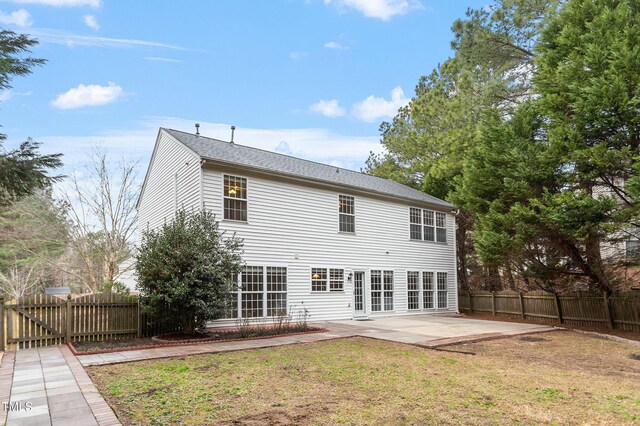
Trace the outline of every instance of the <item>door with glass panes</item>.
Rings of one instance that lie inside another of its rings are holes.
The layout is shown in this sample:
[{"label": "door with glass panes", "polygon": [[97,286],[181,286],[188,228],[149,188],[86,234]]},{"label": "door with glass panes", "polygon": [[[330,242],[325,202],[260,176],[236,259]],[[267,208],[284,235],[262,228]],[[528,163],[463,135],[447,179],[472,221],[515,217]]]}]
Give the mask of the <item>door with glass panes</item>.
[{"label": "door with glass panes", "polygon": [[355,271],[353,275],[354,313],[354,317],[366,316],[366,304],[367,306],[366,298],[365,271]]}]

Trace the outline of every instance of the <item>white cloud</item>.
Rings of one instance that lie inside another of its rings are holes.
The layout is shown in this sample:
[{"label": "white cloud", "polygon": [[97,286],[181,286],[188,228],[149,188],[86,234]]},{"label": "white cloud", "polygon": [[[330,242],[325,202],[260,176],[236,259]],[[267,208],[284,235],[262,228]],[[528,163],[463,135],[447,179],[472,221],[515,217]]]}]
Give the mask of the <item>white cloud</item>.
[{"label": "white cloud", "polygon": [[28,27],[32,25],[32,21],[30,13],[24,9],[20,9],[9,14],[6,14],[0,10],[0,23],[7,25],[15,25],[21,27]]},{"label": "white cloud", "polygon": [[182,60],[172,59],[173,58],[155,57],[145,57],[144,59],[149,61],[162,62],[166,62],[179,63],[183,62]]},{"label": "white cloud", "polygon": [[99,30],[100,26],[95,16],[91,15],[85,15],[83,18],[85,25],[94,30],[97,31]]},{"label": "white cloud", "polygon": [[345,115],[345,111],[343,107],[340,106],[338,100],[334,99],[330,100],[322,100],[310,106],[310,110],[314,112],[319,113],[327,117],[333,118],[343,116]]},{"label": "white cloud", "polygon": [[5,102],[12,98],[13,94],[11,90],[2,90],[4,91],[0,92],[0,102]]},{"label": "white cloud", "polygon": [[382,118],[390,118],[395,116],[400,108],[406,105],[411,100],[404,97],[404,93],[402,88],[398,86],[391,91],[391,99],[389,100],[379,97],[369,96],[364,100],[353,105],[352,108],[352,114],[357,118],[363,121],[372,122]]},{"label": "white cloud", "polygon": [[108,104],[115,101],[124,94],[123,89],[118,85],[110,81],[107,86],[78,84],[78,86],[58,95],[58,97],[51,104],[58,109],[75,109],[87,106],[98,106]]},{"label": "white cloud", "polygon": [[349,48],[345,46],[340,43],[332,41],[331,41],[324,44],[324,47],[329,49],[344,50],[348,49]]},{"label": "white cloud", "polygon": [[423,5],[417,0],[324,0],[325,5],[333,4],[341,11],[345,9],[354,9],[361,13],[367,17],[379,19],[386,21],[397,15],[403,15],[413,10],[422,9]]},{"label": "white cloud", "polygon": [[102,6],[102,0],[12,0],[13,3],[26,4],[32,4],[49,6],[60,7],[75,7],[88,6],[98,8]]},{"label": "white cloud", "polygon": [[111,48],[125,48],[144,47],[168,49],[179,50],[187,50],[181,47],[169,44],[158,42],[143,40],[132,39],[112,38],[92,36],[85,36],[52,29],[30,29],[29,34],[34,37],[40,42],[65,45],[70,47],[81,46]]},{"label": "white cloud", "polygon": [[280,141],[280,142],[276,147],[274,151],[278,153],[284,154],[287,155],[292,155],[292,153],[291,149],[289,145],[286,141]]},{"label": "white cloud", "polygon": [[289,55],[292,60],[298,60],[309,56],[307,52],[291,52],[290,55]]}]

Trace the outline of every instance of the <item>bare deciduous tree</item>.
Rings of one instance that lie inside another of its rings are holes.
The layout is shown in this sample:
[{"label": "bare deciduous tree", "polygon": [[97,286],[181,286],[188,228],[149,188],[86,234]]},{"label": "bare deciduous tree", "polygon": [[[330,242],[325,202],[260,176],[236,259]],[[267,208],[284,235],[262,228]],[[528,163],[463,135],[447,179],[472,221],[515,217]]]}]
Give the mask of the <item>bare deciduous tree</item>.
[{"label": "bare deciduous tree", "polygon": [[100,292],[104,285],[109,285],[134,266],[131,262],[126,262],[132,255],[134,233],[136,229],[136,212],[135,207],[138,191],[137,175],[138,171],[138,162],[128,162],[124,159],[118,162],[111,162],[103,151],[97,150],[89,156],[91,161],[86,175],[72,174],[69,185],[61,190],[62,199],[67,205],[68,217],[71,223],[70,230],[70,258],[66,268],[68,273],[81,282],[85,288],[92,292]]}]

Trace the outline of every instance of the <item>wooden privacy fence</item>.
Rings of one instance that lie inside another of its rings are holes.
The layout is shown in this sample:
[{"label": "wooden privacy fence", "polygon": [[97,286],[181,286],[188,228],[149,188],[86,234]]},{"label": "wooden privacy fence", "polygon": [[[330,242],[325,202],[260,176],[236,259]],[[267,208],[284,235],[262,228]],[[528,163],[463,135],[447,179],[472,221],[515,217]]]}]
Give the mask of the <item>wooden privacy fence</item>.
[{"label": "wooden privacy fence", "polygon": [[18,349],[75,342],[123,339],[148,336],[177,330],[175,326],[165,322],[153,321],[142,312],[139,297],[113,294],[96,294],[62,298],[51,295],[38,294],[7,301],[0,296],[0,351],[7,349]]},{"label": "wooden privacy fence", "polygon": [[459,293],[459,309],[465,311],[473,313],[490,313],[494,315],[516,316],[526,319],[547,323],[564,323],[569,325],[612,328],[630,331],[640,332],[640,293],[627,293],[611,296],[580,292],[561,296],[541,291],[522,293],[504,291],[502,292],[491,292]]}]

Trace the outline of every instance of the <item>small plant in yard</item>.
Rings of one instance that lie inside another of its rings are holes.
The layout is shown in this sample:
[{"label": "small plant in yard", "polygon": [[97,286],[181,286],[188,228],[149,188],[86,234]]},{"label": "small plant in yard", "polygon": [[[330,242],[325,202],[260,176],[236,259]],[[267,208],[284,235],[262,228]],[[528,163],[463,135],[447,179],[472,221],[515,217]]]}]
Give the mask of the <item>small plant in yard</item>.
[{"label": "small plant in yard", "polygon": [[179,325],[184,334],[193,334],[203,329],[207,321],[222,318],[228,310],[235,284],[231,278],[240,272],[242,265],[242,241],[234,236],[226,236],[220,230],[214,215],[208,212],[188,213],[180,209],[173,220],[165,224],[161,229],[143,231],[139,253],[136,258],[136,268],[138,276],[138,288],[142,294],[143,308],[157,318],[165,318]]},{"label": "small plant in yard", "polygon": [[299,310],[298,313],[297,320],[297,324],[298,328],[302,331],[305,331],[309,329],[308,321],[311,315],[310,314],[308,309],[303,304]]},{"label": "small plant in yard", "polygon": [[291,315],[287,313],[285,309],[278,310],[278,315],[276,316],[273,328],[278,333],[282,333],[287,331],[291,329]]}]

